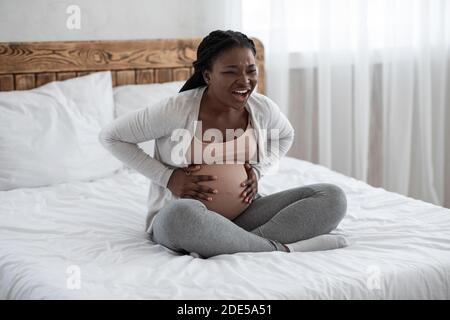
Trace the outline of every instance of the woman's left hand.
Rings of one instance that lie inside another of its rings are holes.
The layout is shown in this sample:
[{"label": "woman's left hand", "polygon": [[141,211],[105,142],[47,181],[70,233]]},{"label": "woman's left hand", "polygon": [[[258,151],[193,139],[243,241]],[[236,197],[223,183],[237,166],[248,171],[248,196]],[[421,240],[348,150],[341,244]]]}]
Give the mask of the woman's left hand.
[{"label": "woman's left hand", "polygon": [[247,173],[247,177],[248,179],[241,183],[241,186],[245,186],[245,190],[241,193],[241,197],[243,197],[243,202],[251,203],[255,195],[257,194],[258,190],[258,184],[257,177],[252,167],[249,163],[245,163],[244,167]]}]

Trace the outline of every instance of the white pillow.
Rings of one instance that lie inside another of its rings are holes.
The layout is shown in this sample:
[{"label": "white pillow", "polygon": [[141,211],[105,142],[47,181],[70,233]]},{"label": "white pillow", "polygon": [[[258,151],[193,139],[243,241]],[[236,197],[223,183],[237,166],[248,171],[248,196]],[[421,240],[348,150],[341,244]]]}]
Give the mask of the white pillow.
[{"label": "white pillow", "polygon": [[[172,82],[150,84],[128,85],[118,86],[114,88],[115,116],[120,117],[128,112],[154,105],[161,100],[177,94],[186,81],[176,81]],[[154,155],[154,140],[152,140],[137,144],[146,152],[146,153],[153,157]]]},{"label": "white pillow", "polygon": [[20,91],[0,92],[0,190],[4,191],[16,188],[45,186],[65,182],[90,180],[106,176],[123,167],[123,164],[104,149],[98,140],[98,135],[102,127],[114,119],[114,105],[112,88],[111,73],[106,71],[63,81],[55,81],[31,90]]}]

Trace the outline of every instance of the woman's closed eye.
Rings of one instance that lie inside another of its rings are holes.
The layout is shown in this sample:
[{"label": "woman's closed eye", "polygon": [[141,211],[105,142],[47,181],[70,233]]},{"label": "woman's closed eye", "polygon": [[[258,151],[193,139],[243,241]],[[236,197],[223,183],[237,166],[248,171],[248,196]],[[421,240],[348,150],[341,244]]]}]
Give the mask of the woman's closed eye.
[{"label": "woman's closed eye", "polygon": [[[226,72],[222,72],[225,73],[234,74],[237,72],[232,71],[228,71]],[[249,71],[248,73],[256,73],[256,70],[251,70],[253,71]]]}]

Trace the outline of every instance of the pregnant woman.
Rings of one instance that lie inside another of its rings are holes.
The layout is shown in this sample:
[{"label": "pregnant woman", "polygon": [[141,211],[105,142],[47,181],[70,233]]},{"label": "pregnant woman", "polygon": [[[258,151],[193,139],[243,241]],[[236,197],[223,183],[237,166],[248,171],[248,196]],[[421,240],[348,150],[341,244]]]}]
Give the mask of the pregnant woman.
[{"label": "pregnant woman", "polygon": [[[333,184],[319,183],[293,188],[269,195],[261,195],[258,191],[258,182],[291,147],[295,133],[290,123],[271,99],[254,91],[257,84],[258,72],[255,62],[256,50],[253,41],[240,32],[215,30],[203,39],[198,48],[197,59],[193,64],[195,72],[182,88],[179,93],[156,104],[136,111],[116,119],[101,130],[99,138],[104,147],[128,166],[143,174],[151,180],[148,201],[147,230],[151,240],[177,252],[186,253],[205,258],[221,254],[230,254],[240,252],[264,252],[273,251],[294,252],[337,249],[348,245],[344,236],[329,233],[336,228],[345,215],[347,207],[346,197],[342,189]],[[155,139],[155,157],[148,156],[136,143]],[[274,130],[277,134],[275,139],[271,134]]]}]

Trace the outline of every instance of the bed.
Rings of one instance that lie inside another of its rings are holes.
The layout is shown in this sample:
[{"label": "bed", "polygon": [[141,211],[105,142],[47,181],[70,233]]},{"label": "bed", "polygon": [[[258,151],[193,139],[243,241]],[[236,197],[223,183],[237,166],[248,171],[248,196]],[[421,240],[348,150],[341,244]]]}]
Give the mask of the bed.
[{"label": "bed", "polygon": [[[178,254],[158,244],[152,244],[144,230],[148,179],[131,169],[125,167],[107,176],[89,181],[76,181],[32,188],[17,188],[0,192],[0,299],[380,299],[450,299],[450,210],[376,187],[313,163],[286,156],[281,159],[278,174],[263,176],[258,189],[266,195],[297,186],[323,182],[336,184],[344,190],[348,199],[348,212],[335,232],[346,234],[351,243],[349,247],[331,251],[292,253],[276,252],[221,255],[206,259]],[[200,39],[154,39],[156,40],[0,43],[0,90],[27,90],[55,80],[63,80],[102,70],[111,70],[114,85],[167,82],[187,79],[192,72],[191,65]],[[264,55],[262,43],[255,39],[258,47],[257,63],[260,69],[259,92],[264,93]]]}]

